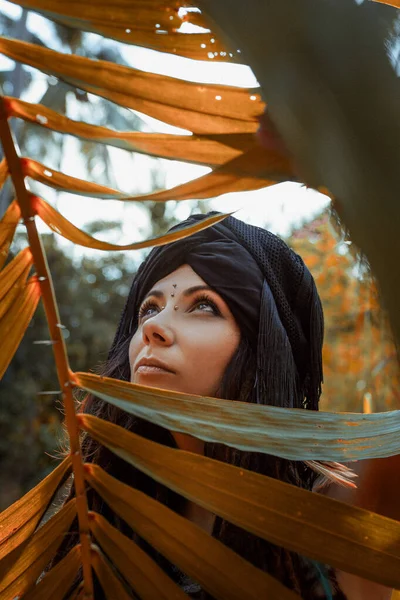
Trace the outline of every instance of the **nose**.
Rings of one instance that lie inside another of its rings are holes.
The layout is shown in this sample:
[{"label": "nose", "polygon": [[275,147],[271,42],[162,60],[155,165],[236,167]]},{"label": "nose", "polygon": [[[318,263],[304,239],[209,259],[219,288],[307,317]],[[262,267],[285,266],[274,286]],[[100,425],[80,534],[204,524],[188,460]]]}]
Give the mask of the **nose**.
[{"label": "nose", "polygon": [[143,342],[147,345],[169,346],[173,344],[174,340],[174,334],[171,328],[166,325],[163,318],[160,313],[144,322],[142,329],[142,334]]}]

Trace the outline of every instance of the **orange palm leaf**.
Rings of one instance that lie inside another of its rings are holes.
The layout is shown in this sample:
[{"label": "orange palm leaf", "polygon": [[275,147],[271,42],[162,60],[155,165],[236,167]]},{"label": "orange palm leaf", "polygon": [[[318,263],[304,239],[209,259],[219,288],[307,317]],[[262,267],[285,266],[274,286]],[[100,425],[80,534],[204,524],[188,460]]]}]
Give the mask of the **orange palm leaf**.
[{"label": "orange palm leaf", "polygon": [[32,277],[27,283],[21,294],[15,299],[13,304],[2,317],[0,321],[0,339],[2,339],[2,351],[0,355],[0,379],[1,379],[19,345],[27,327],[36,309],[40,296],[40,288],[36,277]]},{"label": "orange palm leaf", "polygon": [[21,215],[20,207],[15,199],[10,205],[0,221],[0,268],[3,266],[7,258],[10,245],[14,236],[15,230],[20,219]]},{"label": "orange palm leaf", "polygon": [[235,134],[190,135],[181,135],[135,132],[120,132],[79,121],[75,121],[40,104],[32,104],[16,98],[4,98],[9,117],[13,116],[45,128],[79,137],[79,138],[113,146],[135,152],[213,167],[220,165],[234,158],[255,145],[255,139],[253,133]]},{"label": "orange palm leaf", "polygon": [[16,282],[26,271],[26,269],[32,267],[32,255],[29,248],[25,248],[17,254],[17,255],[0,273],[0,300],[9,292],[11,288]]},{"label": "orange palm leaf", "polygon": [[95,572],[99,580],[105,594],[106,600],[113,600],[117,598],[120,600],[132,600],[132,596],[127,592],[123,584],[109,564],[107,560],[97,547],[93,545],[91,554],[92,556],[92,564]]},{"label": "orange palm leaf", "polygon": [[74,499],[67,504],[32,536],[27,542],[22,543],[0,561],[0,600],[9,600],[26,592],[35,582],[55,553],[65,534],[68,530],[76,513],[76,500]]},{"label": "orange palm leaf", "polygon": [[133,250],[162,245],[168,243],[182,239],[196,232],[201,231],[226,218],[227,214],[222,213],[204,219],[194,225],[187,226],[166,234],[151,239],[122,246],[99,241],[77,228],[40,197],[35,197],[33,202],[37,213],[42,219],[52,230],[73,242],[84,246],[101,250]]},{"label": "orange palm leaf", "polygon": [[[298,596],[286,588],[274,578],[258,569],[209,535],[197,526],[141,492],[135,490],[113,478],[96,465],[85,465],[87,481],[101,496],[114,511],[119,515],[142,537],[207,590],[217,599],[243,600],[258,599],[264,597],[278,597],[282,600],[298,600]],[[247,584],[251,580],[251,587]]]},{"label": "orange palm leaf", "polygon": [[24,600],[42,600],[46,599],[57,600],[63,600],[65,597],[65,592],[70,586],[77,574],[81,563],[80,545],[77,545],[49,572],[41,579],[37,585],[24,595]]},{"label": "orange palm leaf", "polygon": [[108,556],[112,556],[114,564],[142,600],[152,600],[156,598],[160,600],[184,600],[188,597],[143,550],[134,542],[126,537],[118,530],[110,525],[106,519],[97,513],[90,513],[90,528],[97,542]]},{"label": "orange palm leaf", "polygon": [[252,90],[212,84],[198,84],[170,77],[144,72],[105,61],[96,61],[76,55],[67,55],[32,44],[10,39],[0,38],[0,52],[12,59],[23,63],[60,78],[70,84],[103,97],[125,107],[131,108],[168,123],[198,133],[236,133],[255,132],[258,125],[258,118],[264,110],[264,105],[259,96],[254,94]]},{"label": "orange palm leaf", "polygon": [[8,166],[4,157],[0,162],[0,189],[2,188],[9,174],[8,167]]},{"label": "orange palm leaf", "polygon": [[60,483],[70,468],[71,464],[69,456],[59,465],[44,479],[19,500],[13,504],[7,509],[1,513],[0,518],[1,525],[0,534],[0,560],[7,554],[27,539],[35,529]]},{"label": "orange palm leaf", "polygon": [[203,60],[208,59],[211,50],[215,61],[232,61],[238,56],[237,52],[226,48],[213,33],[196,33],[189,35],[178,31],[183,21],[205,28],[209,27],[203,16],[196,13],[188,12],[181,17],[178,13],[179,4],[149,0],[146,4],[140,1],[118,0],[111,5],[106,1],[97,2],[87,1],[84,5],[74,2],[66,2],[55,0],[11,0],[16,4],[28,9],[33,10],[46,17],[53,18],[67,26],[97,33],[125,43],[137,45],[194,59]]},{"label": "orange palm leaf", "polygon": [[[355,507],[350,507],[319,495],[253,472],[245,470],[189,452],[169,448],[142,438],[104,420],[92,416],[84,415],[78,418],[87,432],[117,455],[148,475],[211,512],[260,537],[298,553],[384,584],[394,586],[400,586],[400,523]],[[103,472],[97,466],[93,471],[91,466],[86,466],[90,481],[106,501],[124,518],[127,513],[121,514],[121,502],[115,498],[113,478]],[[306,523],[308,532],[306,536],[300,534]],[[104,487],[107,483],[112,493],[104,493]],[[323,543],[329,533],[330,545]],[[137,503],[143,493],[137,492]],[[150,519],[150,513],[145,513],[145,520]]]}]

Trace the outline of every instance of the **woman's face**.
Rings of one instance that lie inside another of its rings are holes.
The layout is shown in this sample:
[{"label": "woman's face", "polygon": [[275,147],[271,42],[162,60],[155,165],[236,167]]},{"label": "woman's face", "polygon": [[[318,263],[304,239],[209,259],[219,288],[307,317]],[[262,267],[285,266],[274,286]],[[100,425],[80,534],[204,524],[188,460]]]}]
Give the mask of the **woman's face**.
[{"label": "woman's face", "polygon": [[221,297],[198,276],[189,265],[183,265],[154,285],[140,306],[138,328],[131,341],[129,349],[129,357],[131,372],[131,381],[135,383],[198,395],[215,396],[226,368],[239,345],[240,331],[228,307]]}]

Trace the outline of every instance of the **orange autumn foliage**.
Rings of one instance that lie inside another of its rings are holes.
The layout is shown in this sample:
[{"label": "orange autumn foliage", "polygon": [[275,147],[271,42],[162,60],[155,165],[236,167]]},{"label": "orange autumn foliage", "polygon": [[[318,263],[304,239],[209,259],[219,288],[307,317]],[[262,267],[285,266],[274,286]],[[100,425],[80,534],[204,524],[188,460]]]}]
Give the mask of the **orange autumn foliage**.
[{"label": "orange autumn foliage", "polygon": [[331,223],[328,214],[324,214],[294,233],[289,242],[292,248],[302,256],[314,277],[323,303],[325,319],[325,338],[323,354],[324,364],[324,382],[321,410],[361,412],[366,403],[371,406],[373,412],[392,410],[400,408],[400,373],[395,347],[386,315],[381,306],[378,291],[371,277],[349,246],[342,240]]}]

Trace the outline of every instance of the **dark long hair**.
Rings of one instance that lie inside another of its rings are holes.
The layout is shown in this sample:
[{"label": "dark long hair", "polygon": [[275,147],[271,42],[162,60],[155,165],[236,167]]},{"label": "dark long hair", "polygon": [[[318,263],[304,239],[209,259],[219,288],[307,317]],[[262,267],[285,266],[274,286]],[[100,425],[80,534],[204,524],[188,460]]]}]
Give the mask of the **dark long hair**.
[{"label": "dark long hair", "polygon": [[[285,585],[305,598],[313,599],[322,597],[312,591],[318,586],[315,568],[310,561],[264,540],[217,516],[212,535],[257,567],[279,579]],[[145,493],[178,513],[182,513],[186,503],[186,499],[119,458],[87,434],[83,434],[82,443],[83,461],[97,464],[117,479]],[[221,444],[205,442],[205,456],[265,475],[311,490],[316,476],[304,463],[291,461],[262,453],[243,451]],[[217,395],[222,398],[250,402],[257,402],[254,386],[256,371],[256,359],[249,342],[243,337],[225,372]],[[80,405],[79,411],[99,417],[144,437],[171,447],[177,447],[172,434],[166,429],[125,412],[92,395],[88,395]],[[110,523],[139,544],[172,578],[177,579],[177,571],[169,561],[137,535],[122,519],[118,517],[93,489],[87,491],[89,508],[104,516]],[[130,369],[128,351],[130,339],[126,339],[121,345],[113,347],[106,363],[101,370],[101,375],[130,381]],[[59,550],[53,564],[59,561],[78,541],[78,528],[76,520]],[[104,597],[96,581],[96,599]],[[212,596],[202,590],[202,600],[211,600]],[[72,488],[69,497],[74,495]]]}]

